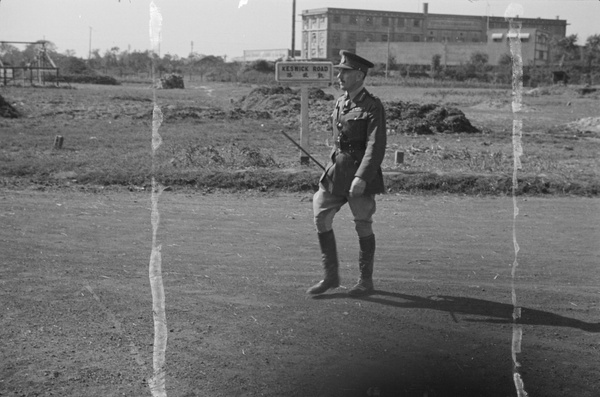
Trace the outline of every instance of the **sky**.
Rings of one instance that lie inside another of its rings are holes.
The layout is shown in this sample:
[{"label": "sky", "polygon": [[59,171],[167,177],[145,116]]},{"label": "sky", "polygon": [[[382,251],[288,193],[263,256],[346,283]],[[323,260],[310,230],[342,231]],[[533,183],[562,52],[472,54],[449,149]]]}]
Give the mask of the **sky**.
[{"label": "sky", "polygon": [[[226,56],[228,60],[242,56],[244,50],[256,50],[292,48],[292,17],[296,22],[295,49],[301,49],[301,10],[330,7],[413,12],[422,12],[424,2],[429,4],[429,13],[503,16],[511,3],[520,4],[525,18],[567,19],[567,34],[578,34],[578,44],[584,44],[588,36],[600,33],[600,0],[594,0],[415,0],[296,0],[296,12],[294,17],[292,0],[153,0],[162,19],[160,34],[160,55],[171,54],[186,58],[191,51],[207,55]],[[43,39],[53,42],[60,54],[72,49],[78,57],[87,58],[90,49],[99,49],[101,55],[115,46],[120,50],[143,51],[152,49],[149,26],[151,0],[0,0],[0,41],[35,41]]]}]

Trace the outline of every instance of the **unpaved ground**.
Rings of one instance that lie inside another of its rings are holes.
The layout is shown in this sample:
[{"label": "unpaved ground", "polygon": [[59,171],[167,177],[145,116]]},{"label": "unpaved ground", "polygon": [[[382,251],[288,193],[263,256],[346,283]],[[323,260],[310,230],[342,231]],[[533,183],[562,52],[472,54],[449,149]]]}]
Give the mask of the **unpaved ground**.
[{"label": "unpaved ground", "polygon": [[[160,199],[161,223],[158,237],[162,252],[169,337],[167,351],[167,392],[169,396],[390,396],[516,396],[511,376],[511,264],[515,261],[512,237],[513,201],[507,198],[381,196],[375,222],[378,241],[375,272],[376,294],[361,300],[349,298],[345,292],[357,276],[356,241],[348,209],[341,211],[335,224],[342,263],[341,272],[344,287],[316,299],[305,296],[305,289],[320,278],[317,242],[311,224],[311,203],[308,195],[201,195],[164,192]],[[153,320],[148,271],[151,243],[150,200],[149,193],[97,193],[16,191],[0,190],[0,248],[3,255],[0,268],[0,396],[151,396],[145,380],[152,375]],[[517,237],[520,248],[515,285],[518,302],[523,307],[521,373],[529,396],[600,396],[600,351],[599,199],[578,198],[518,198]]]}]

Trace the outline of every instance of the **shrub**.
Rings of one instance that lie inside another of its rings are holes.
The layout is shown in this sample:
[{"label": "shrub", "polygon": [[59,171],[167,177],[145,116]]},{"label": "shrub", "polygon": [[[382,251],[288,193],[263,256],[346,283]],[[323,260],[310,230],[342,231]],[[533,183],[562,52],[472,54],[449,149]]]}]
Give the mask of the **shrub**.
[{"label": "shrub", "polygon": [[183,76],[179,74],[173,73],[171,74],[167,74],[161,77],[160,82],[160,88],[165,89],[184,89],[184,83]]},{"label": "shrub", "polygon": [[121,85],[121,83],[115,78],[111,76],[101,75],[65,75],[57,77],[53,76],[47,76],[45,81],[52,82],[63,82],[72,83],[87,84],[110,85]]},{"label": "shrub", "polygon": [[275,71],[275,63],[264,60],[256,60],[246,65],[245,69],[248,70],[254,70],[263,73],[274,73]]}]

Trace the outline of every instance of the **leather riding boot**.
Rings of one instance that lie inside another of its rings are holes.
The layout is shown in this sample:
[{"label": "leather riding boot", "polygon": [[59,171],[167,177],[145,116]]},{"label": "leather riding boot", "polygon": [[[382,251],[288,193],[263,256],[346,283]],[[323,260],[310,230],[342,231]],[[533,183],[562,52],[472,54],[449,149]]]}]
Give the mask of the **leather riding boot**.
[{"label": "leather riding boot", "polygon": [[320,294],[330,289],[339,287],[340,281],[338,271],[339,266],[337,252],[335,236],[332,229],[330,231],[322,233],[317,233],[322,254],[322,262],[324,269],[324,279],[307,290],[307,294]]},{"label": "leather riding boot", "polygon": [[357,284],[348,291],[348,294],[354,296],[362,296],[370,294],[374,291],[374,287],[372,279],[374,260],[374,256],[376,244],[374,235],[370,235],[370,236],[359,238],[360,251],[359,254],[359,260],[360,278]]}]

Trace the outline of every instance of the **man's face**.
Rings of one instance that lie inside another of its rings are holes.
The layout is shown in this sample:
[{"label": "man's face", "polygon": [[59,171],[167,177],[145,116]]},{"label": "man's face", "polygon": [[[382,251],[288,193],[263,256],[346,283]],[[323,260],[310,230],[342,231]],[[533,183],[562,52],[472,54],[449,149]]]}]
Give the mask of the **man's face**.
[{"label": "man's face", "polygon": [[363,72],[358,70],[348,69],[339,69],[337,77],[340,84],[340,88],[345,91],[350,92],[358,88],[362,84],[363,80]]}]

